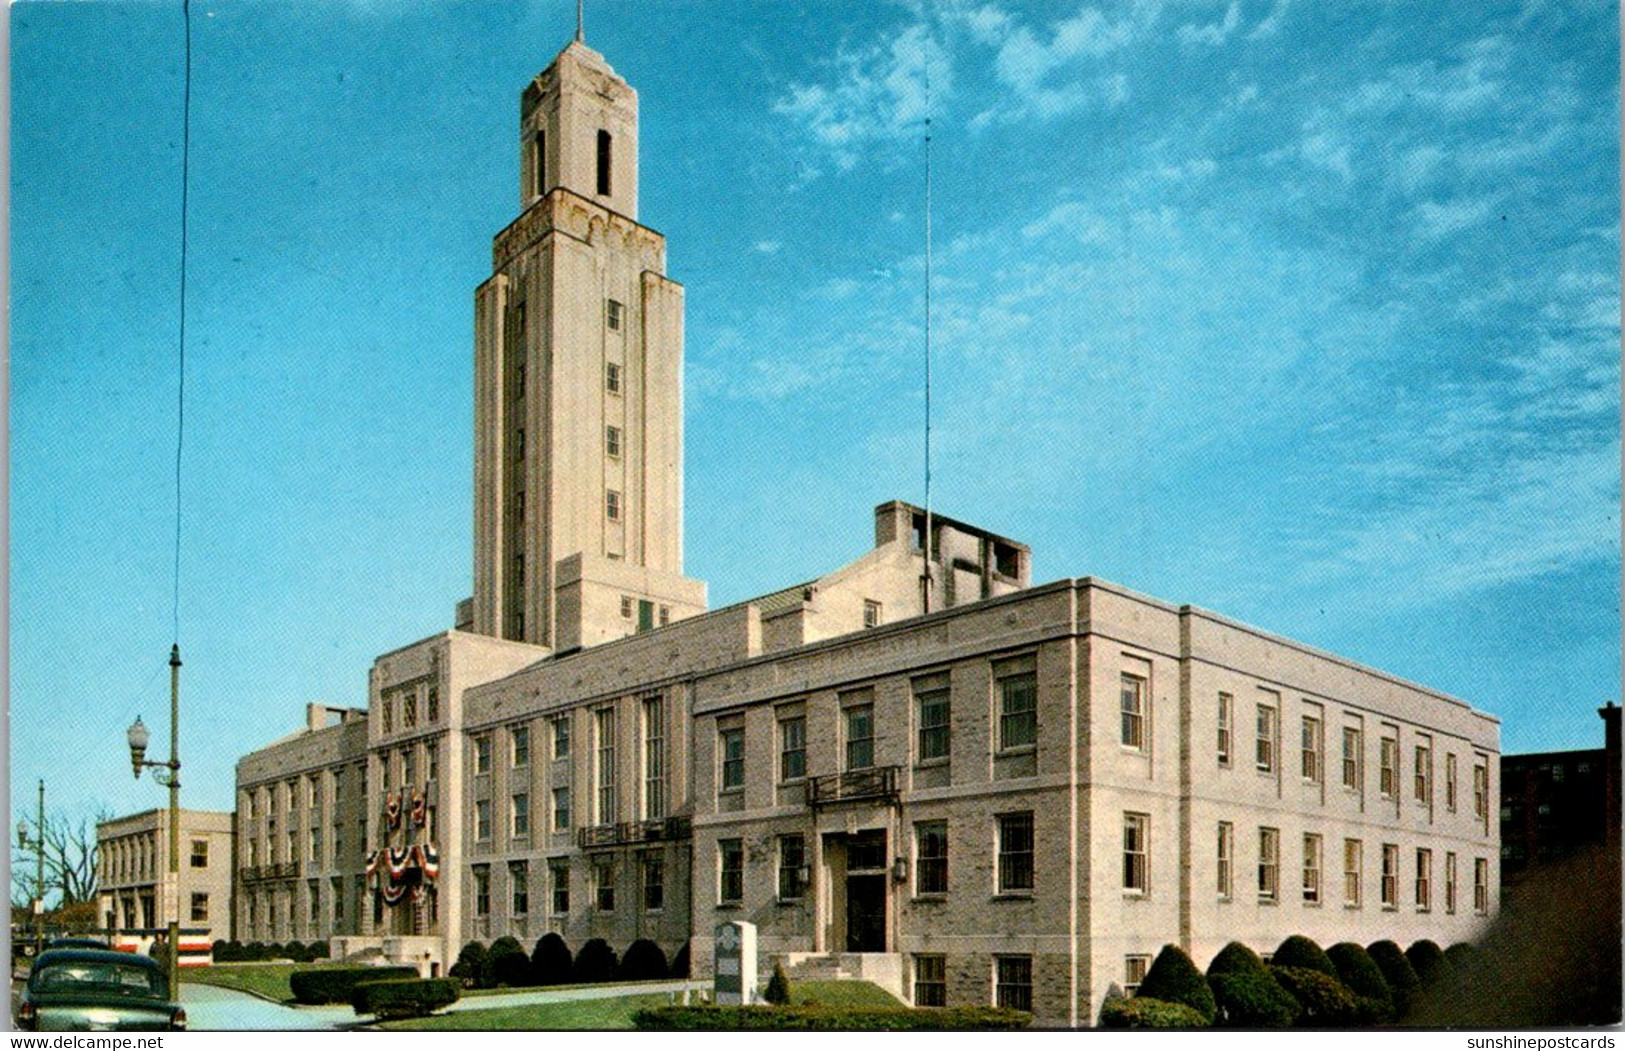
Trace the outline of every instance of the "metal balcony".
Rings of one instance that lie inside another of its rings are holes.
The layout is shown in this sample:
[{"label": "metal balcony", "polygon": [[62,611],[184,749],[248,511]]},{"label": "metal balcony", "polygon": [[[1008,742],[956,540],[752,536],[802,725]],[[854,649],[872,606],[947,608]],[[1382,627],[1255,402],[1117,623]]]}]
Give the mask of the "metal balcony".
[{"label": "metal balcony", "polygon": [[296,861],[255,866],[246,866],[240,872],[240,878],[244,883],[296,878],[300,875],[300,864]]},{"label": "metal balcony", "polygon": [[583,849],[589,849],[688,839],[692,834],[690,818],[674,816],[662,819],[585,827],[577,830],[577,845]]},{"label": "metal balcony", "polygon": [[874,801],[895,802],[899,796],[899,766],[884,766],[811,777],[807,784],[807,803],[813,807],[837,805],[845,803]]}]

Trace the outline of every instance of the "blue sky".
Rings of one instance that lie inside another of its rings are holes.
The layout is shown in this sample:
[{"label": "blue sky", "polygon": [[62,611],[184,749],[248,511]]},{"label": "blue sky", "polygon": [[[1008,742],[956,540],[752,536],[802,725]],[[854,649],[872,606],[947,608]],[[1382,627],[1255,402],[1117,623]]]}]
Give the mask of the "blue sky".
[{"label": "blue sky", "polygon": [[[877,502],[921,498],[924,70],[929,63],[934,134],[935,506],[1033,545],[1035,580],[1095,574],[1168,600],[1198,604],[1439,688],[1501,716],[1505,751],[1591,746],[1620,678],[1619,32],[1615,5],[1582,1],[1413,5],[1247,2],[593,3],[587,38],[641,92],[641,218],[668,236],[670,274],[687,287],[687,567],[720,606],[828,571],[866,549]],[[573,3],[311,1],[196,3],[181,644],[187,804],[227,808],[235,757],[297,727],[306,701],[362,705],[372,656],[450,626],[454,602],[471,591],[471,291],[489,272],[489,238],[515,216],[517,95],[570,37]],[[24,2],[12,14],[11,788],[24,801],[44,775],[54,802],[75,813],[161,806],[161,790],[130,780],[122,731],[137,714],[165,734],[171,582],[181,58],[178,3]]]}]

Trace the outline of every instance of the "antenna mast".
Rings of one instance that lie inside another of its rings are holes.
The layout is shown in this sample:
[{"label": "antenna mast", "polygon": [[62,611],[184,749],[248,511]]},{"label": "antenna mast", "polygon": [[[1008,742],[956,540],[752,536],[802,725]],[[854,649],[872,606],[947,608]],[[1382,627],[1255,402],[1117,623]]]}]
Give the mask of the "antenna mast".
[{"label": "antenna mast", "polygon": [[932,199],[931,146],[931,102],[929,68],[930,38],[926,40],[924,60],[925,130],[924,139],[925,159],[924,211],[925,215],[924,316],[924,498],[925,519],[923,545],[924,554],[923,591],[923,613],[931,613],[933,584],[932,563],[933,530],[931,492],[931,397],[932,375],[931,334]]},{"label": "antenna mast", "polygon": [[584,43],[584,0],[577,0],[576,7],[577,20],[575,39],[576,43]]}]

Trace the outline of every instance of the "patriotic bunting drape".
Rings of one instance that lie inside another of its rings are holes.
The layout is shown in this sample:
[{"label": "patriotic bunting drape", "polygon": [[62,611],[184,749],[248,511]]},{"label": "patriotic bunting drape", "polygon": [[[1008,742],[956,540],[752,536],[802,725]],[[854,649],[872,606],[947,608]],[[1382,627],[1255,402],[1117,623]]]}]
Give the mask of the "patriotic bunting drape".
[{"label": "patriotic bunting drape", "polygon": [[[398,846],[387,845],[379,849],[369,860],[365,870],[366,879],[379,876],[378,892],[384,903],[392,907],[406,901],[423,901],[428,889],[438,880],[440,872],[440,857],[438,848],[431,842]],[[411,826],[420,829],[427,827],[426,789],[412,789],[410,800],[404,787],[399,792],[388,794],[385,801],[385,815],[391,830],[400,828],[404,817],[409,813]]]}]

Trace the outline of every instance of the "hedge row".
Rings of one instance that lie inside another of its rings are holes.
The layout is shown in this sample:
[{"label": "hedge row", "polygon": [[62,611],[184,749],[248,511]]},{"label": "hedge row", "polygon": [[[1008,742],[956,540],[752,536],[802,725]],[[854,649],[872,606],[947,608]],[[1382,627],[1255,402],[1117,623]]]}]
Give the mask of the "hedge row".
[{"label": "hedge row", "polygon": [[295,1002],[306,1005],[313,1005],[351,1002],[356,987],[361,984],[403,979],[417,979],[418,973],[413,967],[362,967],[333,968],[293,972],[289,977],[290,988]]},{"label": "hedge row", "polygon": [[249,962],[284,959],[297,963],[306,963],[327,959],[331,956],[327,941],[317,941],[307,944],[295,941],[284,944],[253,942],[245,944],[234,941],[217,940],[212,945],[214,963]]},{"label": "hedge row", "polygon": [[1132,1000],[1109,993],[1098,1022],[1105,1028],[1190,1028],[1210,1025],[1239,1028],[1344,1028],[1374,1025],[1403,1019],[1420,990],[1452,972],[1466,971],[1474,965],[1473,947],[1459,943],[1447,952],[1425,939],[1404,952],[1392,941],[1375,942],[1369,950],[1349,941],[1324,949],[1306,937],[1295,935],[1281,942],[1268,965],[1248,947],[1232,941],[1212,959],[1205,977],[1178,947],[1166,945],[1145,975]]},{"label": "hedge row", "polygon": [[662,1007],[637,1011],[632,1018],[636,1030],[682,1031],[701,1030],[801,1030],[895,1031],[918,1030],[1008,1030],[1026,1028],[1032,1017],[1024,1012],[988,1007],[921,1008],[891,1007],[860,1008],[807,1006],[731,1006],[699,1005]]},{"label": "hedge row", "polygon": [[372,981],[363,982],[354,986],[350,1001],[357,1015],[370,1014],[381,1020],[422,1016],[459,1001],[461,995],[460,984],[456,978],[442,978]]},{"label": "hedge row", "polygon": [[591,939],[574,955],[560,935],[551,932],[540,939],[528,955],[516,938],[506,936],[498,939],[488,947],[477,941],[465,944],[448,973],[468,987],[486,988],[539,986],[687,978],[689,953],[686,942],[668,964],[666,953],[655,943],[646,939],[635,940],[621,956],[603,939]]}]

